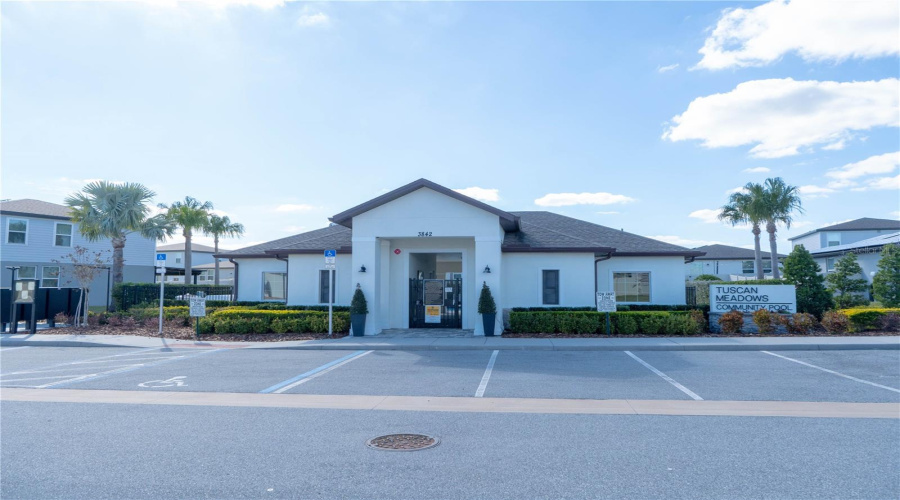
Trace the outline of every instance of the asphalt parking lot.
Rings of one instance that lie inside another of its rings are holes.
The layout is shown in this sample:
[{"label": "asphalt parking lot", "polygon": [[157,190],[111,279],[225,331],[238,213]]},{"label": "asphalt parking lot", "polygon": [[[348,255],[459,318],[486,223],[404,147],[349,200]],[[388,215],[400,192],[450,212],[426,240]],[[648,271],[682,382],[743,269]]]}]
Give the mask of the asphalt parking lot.
[{"label": "asphalt parking lot", "polygon": [[747,351],[725,352],[692,351],[314,351],[279,349],[199,348],[153,349],[53,347],[0,347],[0,387],[253,393],[424,396],[517,398],[764,401],[855,402],[900,402],[900,351]]}]

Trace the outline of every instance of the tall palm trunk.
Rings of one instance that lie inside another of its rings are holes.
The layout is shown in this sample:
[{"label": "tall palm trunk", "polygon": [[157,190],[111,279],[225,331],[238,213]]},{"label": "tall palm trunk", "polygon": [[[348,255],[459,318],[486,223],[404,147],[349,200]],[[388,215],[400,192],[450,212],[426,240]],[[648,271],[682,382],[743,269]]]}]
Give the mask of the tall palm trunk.
[{"label": "tall palm trunk", "polygon": [[755,259],[756,279],[764,279],[764,275],[762,267],[761,247],[761,243],[760,239],[761,231],[760,227],[758,223],[753,223],[752,231],[754,235],[754,251]]},{"label": "tall palm trunk", "polygon": [[[124,281],[124,253],[123,251],[126,241],[125,235],[121,235],[110,240],[113,248],[113,261],[112,266],[113,282],[113,286],[120,284]],[[115,302],[113,301],[110,307],[111,311],[115,311]]]},{"label": "tall palm trunk", "polygon": [[[220,285],[219,268],[219,259],[216,257],[214,257],[214,283],[215,287]],[[214,254],[218,254],[219,238],[217,234],[214,237]]]},{"label": "tall palm trunk", "polygon": [[766,229],[769,234],[769,239],[773,279],[780,279],[780,273],[778,267],[778,260],[776,234],[777,228],[774,222],[768,221]]},{"label": "tall palm trunk", "polygon": [[191,244],[192,234],[191,230],[186,228],[183,232],[185,239],[185,271],[185,284],[193,284],[192,273],[192,253]]}]

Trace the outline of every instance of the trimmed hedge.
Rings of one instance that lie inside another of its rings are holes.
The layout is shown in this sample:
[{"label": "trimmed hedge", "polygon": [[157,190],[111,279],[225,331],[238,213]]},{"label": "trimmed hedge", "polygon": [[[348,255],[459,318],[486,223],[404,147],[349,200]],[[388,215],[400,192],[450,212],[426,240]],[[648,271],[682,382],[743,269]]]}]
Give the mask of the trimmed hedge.
[{"label": "trimmed hedge", "polygon": [[[682,305],[658,305],[629,304],[625,305],[617,305],[617,312],[652,311],[680,311],[701,310],[707,313],[709,312],[709,305],[698,306]],[[596,312],[596,307],[517,307],[511,308],[511,312]]]},{"label": "trimmed hedge", "polygon": [[[205,321],[201,321],[201,333],[233,333],[237,334],[258,333],[328,333],[328,313],[319,311],[299,310],[272,310],[233,308],[225,308],[208,315]],[[349,312],[333,312],[333,331],[337,333],[349,333]]]},{"label": "trimmed hedge", "polygon": [[[514,311],[510,313],[510,330],[515,333],[556,333],[593,335],[605,333],[605,314],[594,311]],[[704,329],[696,314],[692,314],[688,311],[651,311],[623,312],[610,313],[612,333],[624,335],[643,334],[693,335],[699,333]]]},{"label": "trimmed hedge", "polygon": [[846,315],[850,322],[852,332],[859,332],[869,330],[879,330],[883,328],[884,317],[890,314],[895,314],[900,315],[900,308],[852,308],[850,309],[843,309],[839,311]]}]

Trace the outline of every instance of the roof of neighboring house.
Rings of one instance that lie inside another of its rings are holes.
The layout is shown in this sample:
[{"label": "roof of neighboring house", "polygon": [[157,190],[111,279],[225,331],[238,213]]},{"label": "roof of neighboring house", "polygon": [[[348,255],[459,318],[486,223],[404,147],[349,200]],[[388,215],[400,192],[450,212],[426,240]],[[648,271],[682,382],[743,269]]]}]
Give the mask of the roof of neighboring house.
[{"label": "roof of neighboring house", "polygon": [[[637,235],[550,212],[539,211],[535,212],[510,212],[519,220],[520,230],[506,233],[502,246],[503,252],[584,252],[619,255],[644,255],[696,257],[704,253]],[[245,257],[271,257],[276,255],[320,253],[327,249],[336,249],[338,253],[352,253],[352,230],[339,224],[328,227],[228,252],[220,252],[217,256],[230,258]]]},{"label": "roof of neighboring house", "polygon": [[[716,244],[694,248],[698,251],[705,252],[705,256],[697,257],[697,260],[740,260],[755,259],[755,254],[754,250],[726,245]],[[770,252],[764,252],[763,258],[770,257]],[[777,254],[780,259],[788,256],[782,254]]]},{"label": "roof of neighboring house", "polygon": [[876,248],[881,247],[887,244],[900,244],[900,232],[885,234],[848,244],[826,247],[810,251],[811,254],[816,257],[823,257],[835,255],[841,255],[857,249],[872,248]]},{"label": "roof of neighboring house", "polygon": [[790,241],[804,237],[817,232],[826,231],[844,231],[867,230],[900,230],[900,220],[871,218],[866,217],[813,230],[788,239]]},{"label": "roof of neighboring house", "polygon": [[[155,247],[157,252],[162,251],[185,251],[185,242],[159,246]],[[215,251],[214,247],[212,247],[195,243],[192,243],[191,248],[191,252],[214,253]],[[226,252],[228,251],[220,248],[220,252]]]},{"label": "roof of neighboring house", "polygon": [[[227,261],[220,261],[219,266],[220,270],[230,270],[234,268],[234,263]],[[194,266],[192,266],[192,270],[201,269],[215,269],[215,262],[211,263]]]},{"label": "roof of neighboring house", "polygon": [[352,217],[357,216],[422,188],[428,188],[440,193],[488,212],[499,216],[501,225],[506,231],[513,231],[518,229],[518,220],[514,215],[491,206],[426,179],[422,178],[333,216],[329,220],[334,223],[348,227],[352,227]]},{"label": "roof of neighboring house", "polygon": [[70,220],[70,213],[71,209],[67,206],[33,199],[23,199],[19,200],[10,200],[0,202],[0,213],[11,215],[30,216],[63,220]]}]

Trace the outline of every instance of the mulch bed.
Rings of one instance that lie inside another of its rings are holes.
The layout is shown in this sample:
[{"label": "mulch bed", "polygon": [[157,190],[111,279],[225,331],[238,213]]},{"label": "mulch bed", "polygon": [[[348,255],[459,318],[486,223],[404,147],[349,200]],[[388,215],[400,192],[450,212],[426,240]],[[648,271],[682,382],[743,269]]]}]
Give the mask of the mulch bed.
[{"label": "mulch bed", "polygon": [[[685,336],[683,337],[701,338],[749,337],[808,337],[812,336],[831,337],[838,337],[855,336],[859,337],[878,336],[896,336],[899,332],[881,331],[868,331],[857,333],[832,334],[823,330],[821,331],[813,331],[806,335],[800,334],[779,334],[773,335],[745,334],[732,334],[708,333],[697,335]],[[640,334],[628,335],[584,334],[552,333],[513,333],[507,332],[502,335],[503,338],[648,338],[671,337],[682,337],[681,335],[652,335]]]},{"label": "mulch bed", "polygon": [[[129,327],[101,325],[99,326],[55,328],[37,331],[37,334],[52,335],[129,335],[160,338],[157,327]],[[329,339],[328,334],[306,333],[288,333],[284,334],[270,333],[268,334],[203,334],[199,336],[199,341],[244,342],[268,342]],[[167,326],[163,330],[162,337],[167,339],[186,340],[198,340],[195,336],[195,330],[190,327],[175,328]],[[333,338],[341,338],[347,336],[347,333],[334,333]]]}]

